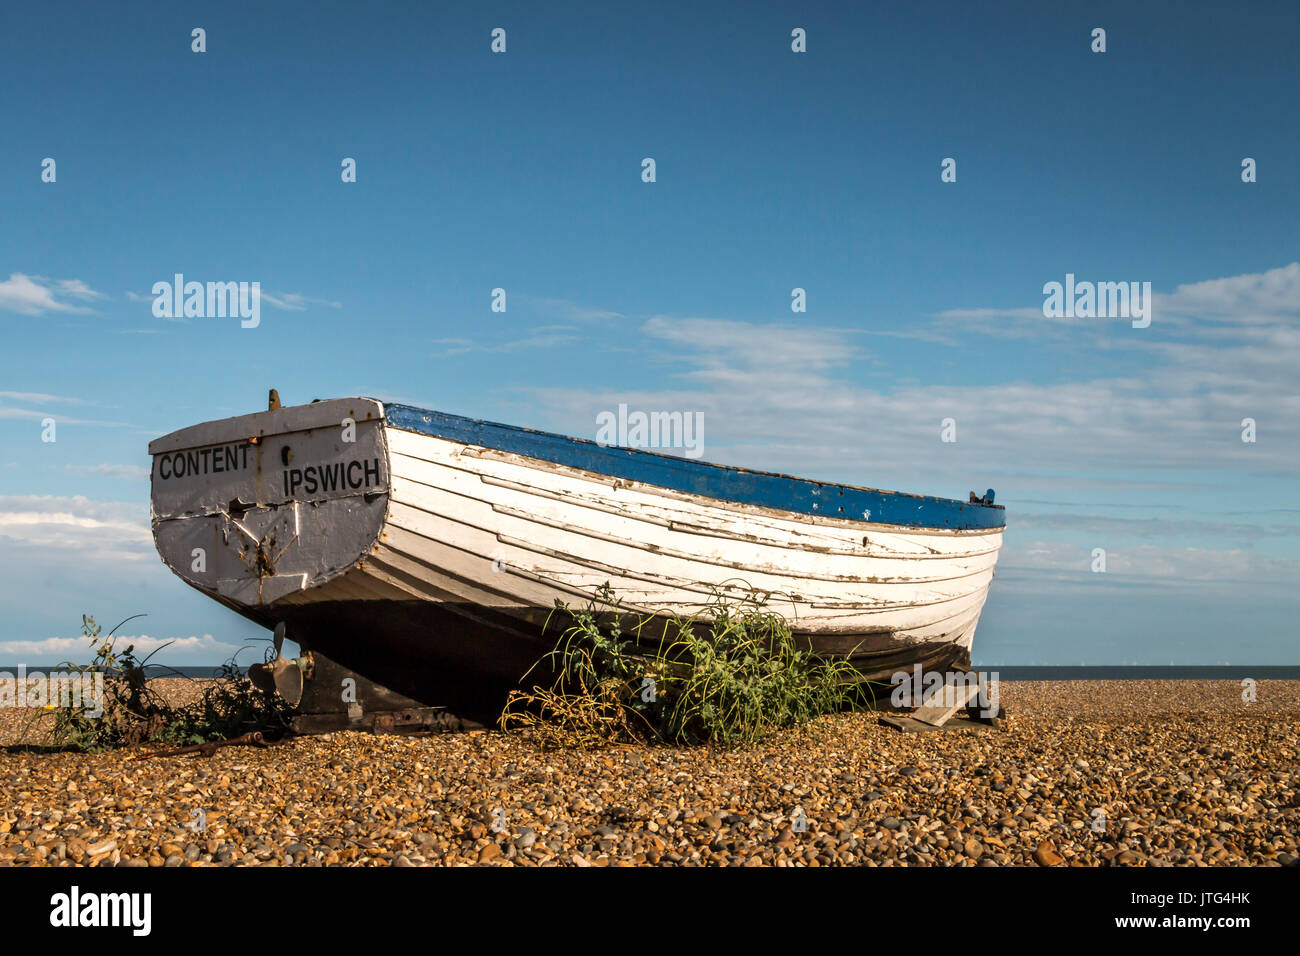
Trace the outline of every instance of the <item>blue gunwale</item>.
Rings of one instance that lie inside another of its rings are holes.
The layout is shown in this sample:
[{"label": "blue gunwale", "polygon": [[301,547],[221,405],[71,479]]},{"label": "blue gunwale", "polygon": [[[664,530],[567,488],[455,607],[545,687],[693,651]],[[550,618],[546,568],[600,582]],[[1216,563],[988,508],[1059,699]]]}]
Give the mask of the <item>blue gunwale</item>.
[{"label": "blue gunwale", "polygon": [[637,449],[601,445],[594,441],[480,420],[399,404],[384,404],[387,426],[463,443],[485,447],[595,473],[729,502],[863,523],[950,530],[994,529],[1006,526],[1003,506],[829,483],[701,461]]}]

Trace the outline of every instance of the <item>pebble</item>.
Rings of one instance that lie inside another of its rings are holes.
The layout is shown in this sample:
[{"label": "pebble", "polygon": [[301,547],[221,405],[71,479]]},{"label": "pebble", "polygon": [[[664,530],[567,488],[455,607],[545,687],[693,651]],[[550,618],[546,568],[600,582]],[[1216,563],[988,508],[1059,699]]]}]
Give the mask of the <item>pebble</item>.
[{"label": "pebble", "polygon": [[1058,854],[1057,854],[1053,845],[1050,841],[1042,841],[1034,852],[1033,857],[1036,863],[1041,866],[1058,866],[1064,863],[1064,859]]}]

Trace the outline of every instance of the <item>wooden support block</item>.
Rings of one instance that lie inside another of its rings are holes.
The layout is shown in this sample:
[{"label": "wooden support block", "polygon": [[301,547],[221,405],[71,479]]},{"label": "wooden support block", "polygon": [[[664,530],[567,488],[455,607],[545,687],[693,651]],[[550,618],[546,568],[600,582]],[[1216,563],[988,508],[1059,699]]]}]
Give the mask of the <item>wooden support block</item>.
[{"label": "wooden support block", "polygon": [[946,732],[959,731],[980,731],[992,729],[998,725],[962,718],[954,718],[950,719],[940,726],[922,722],[908,716],[900,715],[882,716],[878,719],[880,723],[905,733]]},{"label": "wooden support block", "polygon": [[947,684],[934,695],[939,699],[932,704],[918,707],[911,716],[915,720],[938,727],[944,725],[959,709],[964,709],[979,692],[978,680]]}]

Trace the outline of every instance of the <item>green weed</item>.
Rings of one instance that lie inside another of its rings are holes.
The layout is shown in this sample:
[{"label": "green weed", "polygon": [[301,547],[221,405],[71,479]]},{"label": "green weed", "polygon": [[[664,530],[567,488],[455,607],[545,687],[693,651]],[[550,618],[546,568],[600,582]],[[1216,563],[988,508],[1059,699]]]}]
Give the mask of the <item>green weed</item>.
[{"label": "green weed", "polygon": [[167,642],[142,659],[136,656],[134,644],[118,650],[118,639],[111,631],[105,636],[93,617],[82,615],[82,630],[95,656],[86,666],[63,662],[58,669],[70,675],[103,674],[103,713],[94,717],[90,708],[48,707],[34,711],[18,739],[29,740],[29,732],[37,722],[46,721],[45,746],[89,753],[148,743],[182,746],[232,738],[254,730],[277,735],[287,730],[289,709],[282,699],[257,688],[241,673],[234,657],[221,666],[218,676],[208,683],[198,701],[184,706],[172,706],[151,687],[144,669],[149,660],[172,642]]},{"label": "green weed", "polygon": [[726,747],[749,746],[779,730],[801,726],[817,716],[871,704],[860,674],[845,659],[820,657],[802,645],[783,616],[770,606],[771,594],[751,590],[739,598],[726,599],[716,590],[708,607],[690,618],[671,617],[655,641],[651,616],[628,616],[607,583],[584,608],[574,610],[558,600],[546,627],[559,615],[567,621],[555,646],[542,660],[556,676],[551,686],[513,691],[499,721],[504,729],[529,729],[546,745],[560,747],[594,747],[622,740],[659,741],[677,744],[709,743]]}]

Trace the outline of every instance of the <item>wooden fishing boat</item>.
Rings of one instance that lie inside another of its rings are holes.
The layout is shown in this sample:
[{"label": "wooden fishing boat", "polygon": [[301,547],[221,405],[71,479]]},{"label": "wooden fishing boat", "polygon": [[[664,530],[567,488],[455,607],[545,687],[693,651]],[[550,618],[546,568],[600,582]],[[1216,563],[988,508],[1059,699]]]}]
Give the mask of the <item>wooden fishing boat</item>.
[{"label": "wooden fishing boat", "polygon": [[556,640],[542,629],[557,600],[581,607],[606,582],[631,612],[687,616],[709,605],[714,596],[766,591],[800,637],[821,653],[846,655],[869,679],[885,681],[898,670],[965,668],[1002,539],[1004,513],[989,494],[961,501],[813,481],[632,449],[363,398],[347,397],[197,424],[152,441],[152,524],[158,550],[167,566],[193,587],[268,628],[284,624],[290,640],[412,700],[485,715]]}]

